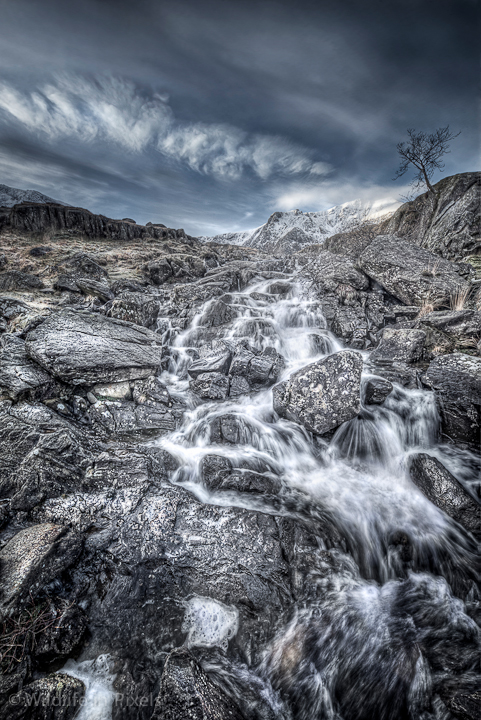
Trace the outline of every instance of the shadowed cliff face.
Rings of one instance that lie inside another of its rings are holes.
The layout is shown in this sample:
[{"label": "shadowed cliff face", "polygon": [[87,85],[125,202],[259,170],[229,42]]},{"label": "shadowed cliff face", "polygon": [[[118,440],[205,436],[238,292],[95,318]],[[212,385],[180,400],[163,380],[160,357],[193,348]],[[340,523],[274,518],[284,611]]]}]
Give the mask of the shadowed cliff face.
[{"label": "shadowed cliff face", "polygon": [[0,208],[0,230],[11,229],[19,232],[36,233],[43,233],[47,231],[70,231],[92,238],[104,238],[121,241],[141,239],[174,239],[187,241],[187,237],[183,230],[169,229],[163,226],[155,225],[141,226],[132,221],[110,219],[102,215],[96,215],[85,209],[65,206],[52,203],[21,203],[9,208]]}]

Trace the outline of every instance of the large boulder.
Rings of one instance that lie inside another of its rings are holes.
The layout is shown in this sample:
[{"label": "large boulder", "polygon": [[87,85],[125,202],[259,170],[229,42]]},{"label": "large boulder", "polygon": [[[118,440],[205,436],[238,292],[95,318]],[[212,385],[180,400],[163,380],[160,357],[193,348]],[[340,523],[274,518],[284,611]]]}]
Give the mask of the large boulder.
[{"label": "large boulder", "polygon": [[434,306],[441,304],[448,305],[451,297],[469,291],[470,285],[456,264],[442,258],[435,254],[392,235],[383,235],[375,238],[360,255],[359,264],[363,271],[393,295],[407,305],[421,306],[428,303]]},{"label": "large boulder", "polygon": [[161,685],[152,720],[179,720],[183,718],[191,720],[244,720],[244,717],[232,699],[225,694],[219,687],[215,685],[192,654],[186,647],[174,649],[167,658],[161,680]]},{"label": "large boulder", "polygon": [[353,351],[340,351],[301,369],[285,381],[274,387],[274,409],[280,416],[300,424],[313,433],[321,435],[355,417],[360,411],[360,387],[363,362],[360,354]]},{"label": "large boulder", "polygon": [[31,597],[35,597],[46,585],[56,578],[77,559],[81,551],[82,544],[80,535],[74,531],[54,523],[46,523],[32,526],[18,532],[4,547],[0,553],[1,592],[0,599],[0,613],[4,616],[10,612],[17,609]]},{"label": "large boulder", "polygon": [[145,377],[153,374],[160,367],[162,356],[161,340],[159,336],[146,329],[127,322],[108,318],[97,314],[66,309],[52,315],[37,327],[28,333],[26,339],[26,350],[29,356],[49,372],[65,382],[75,385],[87,385],[99,382],[112,381],[116,382]]},{"label": "large boulder", "polygon": [[5,335],[0,340],[0,399],[8,398],[14,400],[39,388],[47,386],[52,380],[49,374],[41,367],[30,359],[25,350],[25,344],[23,340],[14,335]]},{"label": "large boulder", "polygon": [[442,418],[442,428],[444,435],[456,442],[465,442],[470,444],[475,451],[479,452],[479,432],[481,425],[481,358],[459,353],[455,353],[436,357],[432,360],[422,380],[434,390],[439,402]]},{"label": "large boulder", "polygon": [[130,322],[146,327],[150,329],[154,328],[160,311],[160,303],[158,299],[145,293],[137,292],[124,291],[113,300],[107,307],[105,313],[107,316]]},{"label": "large boulder", "polygon": [[437,506],[466,528],[470,532],[476,536],[481,535],[481,528],[480,503],[466,491],[459,481],[446,469],[438,459],[423,453],[419,453],[412,456],[410,460],[410,474],[413,481],[422,492]]}]

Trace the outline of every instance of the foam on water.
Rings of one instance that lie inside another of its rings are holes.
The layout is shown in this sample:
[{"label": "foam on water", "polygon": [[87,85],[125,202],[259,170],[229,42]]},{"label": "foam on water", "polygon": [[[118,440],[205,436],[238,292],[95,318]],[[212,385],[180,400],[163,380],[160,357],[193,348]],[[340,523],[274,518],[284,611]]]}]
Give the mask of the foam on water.
[{"label": "foam on water", "polygon": [[236,607],[226,605],[209,597],[195,596],[186,602],[186,609],[182,626],[182,631],[188,634],[185,643],[188,648],[197,646],[206,647],[219,647],[227,651],[228,642],[237,634],[239,620],[239,614]]},{"label": "foam on water", "polygon": [[111,657],[107,654],[103,654],[92,660],[77,662],[70,659],[60,671],[79,679],[85,684],[86,690],[81,710],[75,720],[111,720],[113,704],[116,696],[113,685],[116,676],[111,672]]}]

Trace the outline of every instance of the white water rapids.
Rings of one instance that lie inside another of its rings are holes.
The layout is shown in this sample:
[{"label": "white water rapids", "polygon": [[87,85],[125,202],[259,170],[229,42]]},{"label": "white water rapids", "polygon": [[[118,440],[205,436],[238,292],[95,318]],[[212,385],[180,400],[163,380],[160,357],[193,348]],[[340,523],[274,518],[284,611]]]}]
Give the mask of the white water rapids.
[{"label": "white water rapids", "polygon": [[[171,481],[182,485],[205,503],[233,505],[297,517],[302,508],[283,504],[271,505],[269,498],[230,491],[210,492],[203,483],[200,465],[207,454],[228,458],[234,466],[277,478],[292,496],[306,499],[312,519],[329,519],[347,543],[343,550],[333,550],[339,565],[335,573],[321,585],[317,598],[296,608],[265,652],[263,664],[255,670],[257,681],[275,689],[268,704],[273,713],[251,717],[336,720],[445,717],[443,709],[429,703],[433,685],[427,660],[433,647],[465,647],[466,658],[457,664],[464,669],[471,666],[470,644],[479,630],[449,586],[454,571],[461,573],[473,561],[471,540],[410,481],[407,463],[410,453],[423,452],[437,457],[471,492],[477,477],[476,458],[466,451],[437,444],[439,419],[433,394],[423,389],[406,389],[398,385],[381,406],[362,406],[360,416],[336,429],[330,442],[313,437],[300,426],[278,417],[273,410],[272,389],[201,404],[189,390],[188,368],[195,350],[202,348],[213,334],[206,321],[212,300],[203,306],[187,330],[177,335],[171,330],[164,331],[164,340],[173,346],[171,365],[161,376],[173,397],[180,397],[188,406],[181,429],[154,441],[178,459],[181,466]],[[237,318],[217,329],[216,338],[234,343],[244,338],[259,351],[272,346],[286,359],[283,380],[302,367],[344,348],[328,330],[318,302],[305,298],[289,277],[259,279],[242,292],[232,293]],[[211,439],[212,422],[226,416],[236,419],[237,443],[217,444]],[[209,668],[231,692],[236,681],[214,665]],[[448,657],[436,670],[449,674],[453,659]],[[370,378],[369,353],[362,352],[366,367],[362,382]],[[272,293],[284,284],[286,292]]]}]

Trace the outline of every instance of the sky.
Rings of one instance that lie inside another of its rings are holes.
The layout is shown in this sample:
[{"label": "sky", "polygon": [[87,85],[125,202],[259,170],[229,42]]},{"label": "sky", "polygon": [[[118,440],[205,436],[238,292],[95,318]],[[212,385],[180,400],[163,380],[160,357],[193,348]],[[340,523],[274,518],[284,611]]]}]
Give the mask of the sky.
[{"label": "sky", "polygon": [[452,142],[444,171],[433,178],[479,169],[479,58],[480,4],[475,0],[257,0],[68,0],[0,0],[0,184],[38,190],[59,200],[116,218],[131,217],[141,224],[150,221],[184,229],[193,236],[250,229],[264,223],[274,210],[318,211],[359,198],[381,212],[396,206],[408,189],[409,176],[393,182],[398,163],[396,144],[406,139],[408,127],[429,132],[446,125],[461,135]]}]

